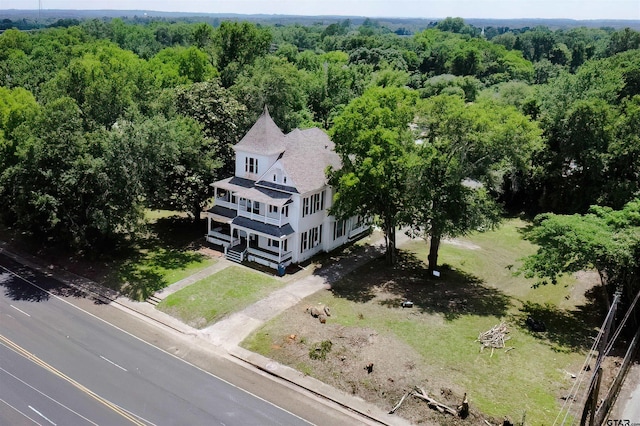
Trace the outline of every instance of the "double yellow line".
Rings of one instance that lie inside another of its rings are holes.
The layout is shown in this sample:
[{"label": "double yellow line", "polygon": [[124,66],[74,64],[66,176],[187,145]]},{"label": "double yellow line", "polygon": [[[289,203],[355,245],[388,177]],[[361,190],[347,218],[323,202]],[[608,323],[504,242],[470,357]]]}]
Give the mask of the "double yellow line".
[{"label": "double yellow line", "polygon": [[41,367],[68,382],[80,390],[131,422],[133,424],[139,426],[148,426],[148,424],[142,422],[128,412],[117,405],[105,399],[78,382],[63,373],[12,341],[0,334],[0,344],[6,347]]}]

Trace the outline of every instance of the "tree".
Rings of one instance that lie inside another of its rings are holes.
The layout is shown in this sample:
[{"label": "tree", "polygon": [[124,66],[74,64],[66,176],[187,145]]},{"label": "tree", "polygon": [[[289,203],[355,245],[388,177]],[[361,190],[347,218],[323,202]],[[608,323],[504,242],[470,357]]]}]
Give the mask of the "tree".
[{"label": "tree", "polygon": [[145,197],[145,207],[191,212],[195,220],[199,219],[202,206],[212,194],[210,184],[218,178],[216,171],[222,166],[215,148],[209,139],[204,136],[200,126],[191,118],[182,117],[166,118],[160,114],[152,118],[134,117],[132,121],[126,120],[120,121],[108,135],[108,144],[116,146],[131,147],[131,151],[137,153],[138,163],[135,168],[139,171],[141,183]]},{"label": "tree", "polygon": [[0,174],[0,195],[6,203],[6,208],[0,213],[4,222],[12,224],[48,242],[70,248],[100,250],[113,247],[110,243],[136,231],[141,215],[140,205],[141,185],[133,166],[140,157],[135,152],[133,157],[114,146],[105,145],[103,134],[84,134],[82,122],[81,111],[73,99],[65,97],[47,104],[35,118],[24,123],[16,131],[19,147],[19,160]]},{"label": "tree", "polygon": [[515,171],[524,169],[533,150],[539,139],[540,133],[536,126],[514,108],[493,103],[466,104],[460,97],[441,95],[421,101],[416,122],[418,143],[410,161],[407,189],[408,204],[403,221],[411,225],[414,235],[420,235],[429,240],[428,270],[433,271],[437,268],[439,247],[442,238],[463,235],[476,230],[488,229],[499,223],[501,210],[493,196],[501,180],[498,176],[515,176]]},{"label": "tree", "polygon": [[238,77],[231,91],[237,99],[241,99],[255,119],[261,112],[267,106],[275,122],[286,132],[298,127],[311,124],[311,114],[307,107],[307,94],[306,89],[308,76],[286,60],[272,55],[268,55],[257,60]]},{"label": "tree", "polygon": [[266,28],[261,28],[248,22],[236,23],[238,22],[223,21],[214,35],[217,57],[217,66],[221,73],[223,86],[227,88],[233,85],[236,77],[246,66],[250,65],[259,57],[267,53],[272,40],[271,32]]},{"label": "tree", "polygon": [[534,226],[525,233],[525,238],[540,246],[536,253],[525,258],[519,272],[530,278],[539,277],[538,285],[550,283],[556,284],[559,276],[588,269],[595,269],[600,276],[602,292],[608,307],[611,294],[617,289],[621,289],[628,302],[640,288],[640,199],[635,199],[627,204],[620,210],[597,206],[592,206],[586,214],[563,215],[545,214],[537,216],[534,222]]},{"label": "tree", "polygon": [[193,46],[188,48],[180,47],[176,47],[166,48],[162,50],[149,61],[149,68],[152,72],[154,83],[157,88],[165,88],[174,87],[179,85],[205,81],[212,78],[217,74],[217,70],[212,66],[207,55],[199,49]]},{"label": "tree", "polygon": [[415,104],[417,95],[407,89],[374,87],[367,90],[361,97],[354,99],[336,119],[330,135],[335,144],[335,149],[342,161],[342,168],[328,170],[329,180],[335,191],[332,214],[342,218],[357,215],[372,218],[384,231],[386,246],[386,261],[393,266],[395,262],[395,231],[406,202],[405,186],[407,170],[407,156],[414,143],[409,126],[413,118]]},{"label": "tree", "polygon": [[235,99],[229,91],[221,86],[218,81],[213,80],[176,89],[175,103],[177,110],[182,114],[193,119],[201,125],[208,142],[197,156],[218,160],[221,164],[220,175],[225,176],[233,174],[235,166],[232,146],[237,143],[245,132],[248,124],[246,107]]},{"label": "tree", "polygon": [[45,99],[51,101],[64,96],[68,96],[74,99],[83,112],[85,126],[89,128],[98,126],[111,127],[129,108],[146,103],[147,99],[150,95],[148,89],[150,85],[148,78],[146,62],[140,59],[131,52],[123,50],[112,44],[102,42],[92,46],[92,52],[86,54],[81,58],[72,60],[69,66],[59,72],[53,79],[49,80],[43,90]]}]

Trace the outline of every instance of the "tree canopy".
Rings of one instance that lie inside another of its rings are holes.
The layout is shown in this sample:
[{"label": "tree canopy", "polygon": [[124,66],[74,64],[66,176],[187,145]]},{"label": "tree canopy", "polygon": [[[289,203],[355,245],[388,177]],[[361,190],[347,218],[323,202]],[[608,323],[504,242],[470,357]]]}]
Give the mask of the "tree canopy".
[{"label": "tree canopy", "polygon": [[[7,207],[0,213],[1,222],[68,247],[90,247],[134,233],[143,208],[162,207],[189,211],[196,217],[210,195],[209,183],[233,171],[232,146],[267,105],[280,128],[320,126],[328,130],[345,165],[331,173],[336,188],[336,215],[354,212],[373,217],[389,236],[401,224],[448,237],[494,223],[500,207],[512,212],[586,213],[591,205],[620,209],[640,194],[640,56],[638,32],[632,29],[590,28],[476,28],[456,16],[417,27],[374,19],[269,25],[244,21],[187,18],[174,20],[139,18],[63,20],[27,33],[28,22],[4,22],[0,39],[0,195]],[[371,186],[380,192],[366,194]]]}]

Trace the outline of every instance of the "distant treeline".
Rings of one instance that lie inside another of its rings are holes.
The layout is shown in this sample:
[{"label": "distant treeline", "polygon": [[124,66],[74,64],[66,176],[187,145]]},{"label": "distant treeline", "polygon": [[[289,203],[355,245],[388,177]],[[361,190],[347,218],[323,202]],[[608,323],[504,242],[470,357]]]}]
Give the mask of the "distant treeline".
[{"label": "distant treeline", "polygon": [[[384,17],[368,18],[364,16],[345,16],[337,15],[315,16],[249,14],[231,14],[180,12],[167,12],[136,10],[63,10],[48,9],[44,10],[1,10],[0,32],[11,28],[26,30],[49,27],[78,25],[82,20],[93,19],[108,20],[118,18],[127,23],[141,23],[153,21],[168,22],[184,22],[189,23],[204,22],[216,27],[224,20],[246,21],[269,26],[298,24],[306,26],[327,25],[348,19],[355,26],[361,25],[368,19],[373,19],[381,25],[400,35],[410,35],[435,26],[445,18],[396,18]],[[612,20],[533,19],[472,19],[464,19],[467,24],[478,28],[479,32],[484,28],[489,37],[493,34],[501,34],[508,31],[523,31],[540,26],[546,27],[552,30],[574,28],[579,27],[621,29],[627,27],[640,30],[640,20]]]}]

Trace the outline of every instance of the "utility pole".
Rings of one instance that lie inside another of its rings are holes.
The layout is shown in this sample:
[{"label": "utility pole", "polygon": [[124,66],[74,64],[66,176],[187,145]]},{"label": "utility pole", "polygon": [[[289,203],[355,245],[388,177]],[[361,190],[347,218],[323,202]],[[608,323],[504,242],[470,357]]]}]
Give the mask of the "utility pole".
[{"label": "utility pole", "polygon": [[[583,409],[580,426],[586,426],[584,425],[595,426],[594,418],[597,408],[599,390],[602,373],[601,363],[605,355],[605,348],[608,347],[610,331],[613,325],[618,304],[622,293],[618,290],[614,295],[614,299],[603,325],[601,339],[598,348],[598,356],[594,368],[594,373],[592,377]],[[586,421],[589,416],[589,422]]]}]

